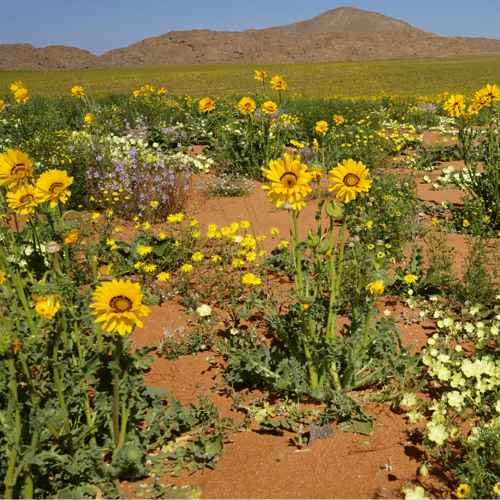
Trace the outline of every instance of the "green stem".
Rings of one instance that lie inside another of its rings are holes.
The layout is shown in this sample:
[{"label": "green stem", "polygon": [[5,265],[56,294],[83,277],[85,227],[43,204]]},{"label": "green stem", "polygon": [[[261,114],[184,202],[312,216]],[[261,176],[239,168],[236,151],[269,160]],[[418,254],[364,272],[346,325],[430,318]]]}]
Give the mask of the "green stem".
[{"label": "green stem", "polygon": [[295,233],[294,238],[293,246],[295,254],[297,272],[297,292],[299,295],[303,295],[302,290],[302,273],[301,258],[301,254],[299,246],[299,237],[298,228],[297,211],[293,209],[292,214],[293,214],[294,228]]},{"label": "green stem", "polygon": [[[2,261],[2,267],[5,271],[8,276],[11,276],[15,283],[16,288],[20,299],[22,303],[25,310],[26,314],[27,321],[32,335],[36,335],[37,331],[35,324],[31,315],[31,310],[28,305],[27,299],[23,288],[21,284],[22,282],[20,277],[19,270],[14,273],[8,261],[4,251],[0,245],[0,258]],[[17,302],[14,299],[13,302]]]},{"label": "green stem", "polygon": [[12,351],[10,348],[7,354],[8,368],[11,386],[11,390],[15,403],[15,416],[14,414],[15,425],[14,444],[11,451],[8,466],[5,484],[6,484],[5,497],[7,499],[13,498],[14,478],[14,474],[17,452],[21,436],[21,418],[20,411],[18,407],[18,399],[16,373]]},{"label": "green stem", "polygon": [[[337,299],[339,294],[340,282],[342,271],[345,241],[345,236],[347,216],[348,213],[347,204],[344,204],[344,214],[339,243],[339,255],[337,261],[337,266],[335,266],[333,259],[333,250],[330,259],[330,296],[329,313],[327,323],[327,337],[332,338],[336,332],[336,319],[337,313],[333,308],[334,303]],[[332,249],[333,247],[332,220],[331,222],[331,235]]]},{"label": "green stem", "polygon": [[[53,356],[53,366],[54,380],[57,389],[60,405],[63,410],[67,409],[65,401],[64,394],[59,371],[58,364],[58,351],[60,339],[63,327],[62,322],[62,318],[60,315],[59,318],[56,334],[54,341]],[[73,446],[72,439],[70,436],[68,439],[68,450],[70,455],[73,456]],[[66,418],[64,424],[66,434],[71,432],[70,422],[68,418]]]},{"label": "green stem", "polygon": [[356,352],[358,353],[363,349],[365,348],[368,341],[368,336],[371,319],[372,314],[375,300],[375,294],[372,294],[372,295],[370,299],[370,307],[367,315],[365,324],[364,335],[362,344],[358,349]]},{"label": "green stem", "polygon": [[122,343],[122,339],[121,335],[117,334],[115,351],[114,370],[114,379],[113,383],[114,387],[114,395],[113,418],[113,436],[115,449],[115,453],[118,449],[120,444],[119,409],[119,394],[120,372],[120,359]]}]

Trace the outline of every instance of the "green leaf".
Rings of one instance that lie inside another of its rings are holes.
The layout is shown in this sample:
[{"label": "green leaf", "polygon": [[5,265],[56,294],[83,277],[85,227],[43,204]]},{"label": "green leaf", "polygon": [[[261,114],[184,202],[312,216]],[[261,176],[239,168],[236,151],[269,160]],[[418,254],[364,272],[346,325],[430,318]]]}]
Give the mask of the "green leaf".
[{"label": "green leaf", "polygon": [[57,499],[74,499],[91,498],[95,498],[96,494],[96,490],[90,486],[79,486],[75,488],[65,488],[59,491],[57,495]]},{"label": "green leaf", "polygon": [[145,390],[148,396],[153,399],[166,399],[170,397],[170,394],[168,390],[161,389],[156,387],[146,386]]},{"label": "green leaf", "polygon": [[350,425],[352,431],[356,433],[365,435],[369,435],[373,434],[374,430],[374,421],[364,422],[353,420]]}]

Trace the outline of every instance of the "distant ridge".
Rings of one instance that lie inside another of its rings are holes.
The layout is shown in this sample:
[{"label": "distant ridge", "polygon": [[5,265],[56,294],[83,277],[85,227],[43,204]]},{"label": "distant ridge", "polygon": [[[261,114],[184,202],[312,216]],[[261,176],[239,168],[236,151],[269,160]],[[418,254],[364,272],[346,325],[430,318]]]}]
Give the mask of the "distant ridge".
[{"label": "distant ridge", "polygon": [[382,31],[396,33],[407,33],[416,36],[422,36],[431,34],[416,28],[403,21],[388,17],[379,13],[371,12],[351,7],[339,7],[341,8],[332,9],[320,15],[309,20],[303,21],[288,25],[269,29],[279,31],[284,34],[291,36],[296,36],[315,35],[325,31],[352,31],[365,33],[370,32],[378,32]]},{"label": "distant ridge", "polygon": [[326,12],[309,20],[262,30],[246,30],[242,32],[226,32],[206,30],[175,31],[140,41],[125,48],[113,49],[99,56],[78,48],[65,46],[51,46],[36,48],[29,44],[0,44],[0,70],[31,70],[70,69],[165,65],[173,64],[286,63],[372,60],[443,56],[500,52],[500,41],[493,39],[457,37],[441,37],[414,27],[405,22],[381,14],[350,7],[340,7]]}]

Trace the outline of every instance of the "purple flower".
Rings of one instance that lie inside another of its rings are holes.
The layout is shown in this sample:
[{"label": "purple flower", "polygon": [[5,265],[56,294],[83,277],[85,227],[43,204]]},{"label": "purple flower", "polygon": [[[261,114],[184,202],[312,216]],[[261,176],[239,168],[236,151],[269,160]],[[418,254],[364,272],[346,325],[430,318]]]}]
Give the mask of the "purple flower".
[{"label": "purple flower", "polygon": [[99,154],[96,158],[97,161],[101,161],[102,160],[102,156],[100,155]]},{"label": "purple flower", "polygon": [[70,145],[68,149],[69,149],[69,151],[73,152],[75,148],[74,147],[73,145]]}]

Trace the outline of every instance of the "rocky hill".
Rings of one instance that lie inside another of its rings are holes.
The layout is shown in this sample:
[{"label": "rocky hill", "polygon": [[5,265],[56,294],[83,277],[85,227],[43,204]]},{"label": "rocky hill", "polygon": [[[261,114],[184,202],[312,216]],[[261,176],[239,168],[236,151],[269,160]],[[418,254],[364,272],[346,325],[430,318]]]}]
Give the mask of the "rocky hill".
[{"label": "rocky hill", "polygon": [[259,30],[246,30],[242,32],[226,32],[206,30],[175,31],[140,41],[125,48],[118,48],[97,56],[85,50],[63,46],[51,46],[36,48],[29,44],[0,44],[0,70],[47,69],[70,69],[166,65],[170,64],[285,63],[392,59],[500,52],[500,41],[493,39],[457,37],[443,37],[415,28],[404,22],[379,14],[349,7],[342,7],[330,10],[312,19],[289,25]]}]

